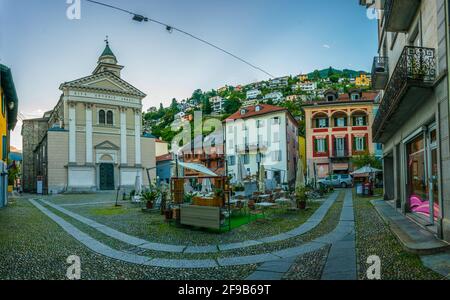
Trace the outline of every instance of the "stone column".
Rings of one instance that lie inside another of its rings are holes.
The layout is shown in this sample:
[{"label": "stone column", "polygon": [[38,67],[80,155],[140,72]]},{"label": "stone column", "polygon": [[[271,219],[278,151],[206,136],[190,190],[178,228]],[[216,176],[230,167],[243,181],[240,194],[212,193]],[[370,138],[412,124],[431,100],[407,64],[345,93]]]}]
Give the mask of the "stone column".
[{"label": "stone column", "polygon": [[77,160],[76,157],[76,103],[74,102],[70,102],[68,103],[69,107],[69,164],[75,164]]},{"label": "stone column", "polygon": [[120,110],[120,122],[121,142],[120,148],[121,156],[121,164],[125,166],[128,162],[127,161],[127,123],[126,116],[127,108],[121,107]]},{"label": "stone column", "polygon": [[86,164],[92,164],[93,162],[93,106],[90,104],[86,104]]},{"label": "stone column", "polygon": [[141,153],[141,129],[142,119],[141,112],[138,108],[135,111],[135,163],[136,165],[140,165],[142,164]]}]

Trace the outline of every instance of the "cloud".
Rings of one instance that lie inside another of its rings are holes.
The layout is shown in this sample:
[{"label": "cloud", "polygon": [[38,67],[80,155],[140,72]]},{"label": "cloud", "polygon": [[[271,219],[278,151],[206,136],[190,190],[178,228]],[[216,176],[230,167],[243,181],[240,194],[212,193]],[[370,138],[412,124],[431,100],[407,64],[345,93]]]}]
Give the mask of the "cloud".
[{"label": "cloud", "polygon": [[324,43],[323,48],[329,49],[332,47],[330,45],[326,44],[325,45]]}]

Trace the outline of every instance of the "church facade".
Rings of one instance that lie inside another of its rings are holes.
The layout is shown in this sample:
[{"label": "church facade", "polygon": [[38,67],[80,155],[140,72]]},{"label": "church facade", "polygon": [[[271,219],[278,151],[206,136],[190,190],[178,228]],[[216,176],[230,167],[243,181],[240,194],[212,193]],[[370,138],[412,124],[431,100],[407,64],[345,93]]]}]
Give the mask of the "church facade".
[{"label": "church facade", "polygon": [[[120,78],[123,66],[119,65],[107,42],[106,46],[92,75],[61,84],[60,88],[62,94],[55,108],[47,115],[48,129],[38,143],[29,148],[33,155],[24,153],[24,160],[32,157],[34,168],[33,173],[27,177],[37,181],[30,186],[38,185],[41,180],[43,193],[51,193],[112,190],[119,188],[133,189],[137,181],[146,186],[156,178],[155,138],[148,134],[143,133],[142,122],[142,101],[147,95]],[[32,132],[27,132],[26,120],[22,132],[24,142]],[[29,126],[31,131],[36,126]],[[23,169],[25,175],[28,170]]]}]

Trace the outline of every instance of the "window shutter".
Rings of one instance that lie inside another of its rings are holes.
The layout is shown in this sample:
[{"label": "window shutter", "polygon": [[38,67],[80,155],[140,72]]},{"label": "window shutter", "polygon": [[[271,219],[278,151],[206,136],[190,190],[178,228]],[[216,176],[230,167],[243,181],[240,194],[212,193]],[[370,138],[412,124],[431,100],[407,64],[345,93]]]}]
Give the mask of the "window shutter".
[{"label": "window shutter", "polygon": [[328,154],[329,148],[328,141],[328,137],[324,139],[325,148],[325,152],[327,152]]},{"label": "window shutter", "polygon": [[356,152],[356,137],[352,135],[352,149],[353,153]]},{"label": "window shutter", "polygon": [[318,151],[318,140],[316,139],[314,139],[314,153],[317,153]]},{"label": "window shutter", "polygon": [[347,127],[348,125],[348,118],[346,118],[348,117],[344,118],[344,126]]}]

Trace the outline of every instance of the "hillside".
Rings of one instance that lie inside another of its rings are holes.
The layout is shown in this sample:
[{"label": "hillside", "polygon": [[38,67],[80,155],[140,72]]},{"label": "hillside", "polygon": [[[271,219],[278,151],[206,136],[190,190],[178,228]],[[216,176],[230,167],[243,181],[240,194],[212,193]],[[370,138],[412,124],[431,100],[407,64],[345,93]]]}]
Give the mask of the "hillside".
[{"label": "hillside", "polygon": [[325,79],[329,77],[331,71],[332,74],[337,74],[341,76],[350,78],[354,78],[358,76],[362,73],[363,74],[368,74],[367,72],[363,71],[359,71],[347,69],[341,70],[335,69],[331,67],[324,69],[320,70],[316,70],[312,72],[307,74],[310,79],[314,78],[316,73],[319,72],[320,76],[321,79]]}]

